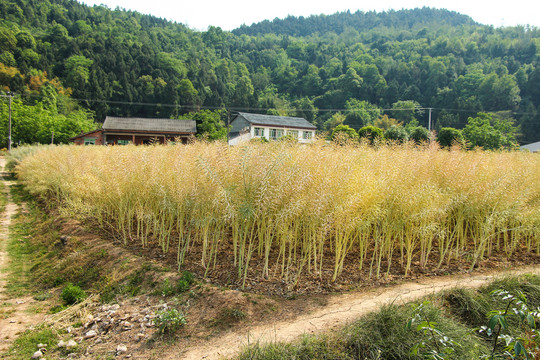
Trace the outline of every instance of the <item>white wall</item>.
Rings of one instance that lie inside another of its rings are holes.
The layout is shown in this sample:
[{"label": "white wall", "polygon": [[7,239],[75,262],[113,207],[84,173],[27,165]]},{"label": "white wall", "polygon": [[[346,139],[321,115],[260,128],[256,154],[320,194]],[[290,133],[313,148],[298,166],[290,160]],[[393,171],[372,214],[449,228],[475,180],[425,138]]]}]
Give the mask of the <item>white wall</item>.
[{"label": "white wall", "polygon": [[[247,141],[253,138],[258,138],[255,135],[255,127],[264,129],[264,138],[270,141],[271,140],[270,135],[270,130],[272,129],[283,130],[284,132],[283,136],[287,135],[288,130],[298,131],[298,143],[310,143],[314,141],[315,135],[315,130],[306,130],[296,129],[280,128],[268,126],[251,126],[248,132],[237,137],[229,140],[229,145],[236,145],[242,142]],[[303,139],[304,131],[312,133],[311,139]]]}]

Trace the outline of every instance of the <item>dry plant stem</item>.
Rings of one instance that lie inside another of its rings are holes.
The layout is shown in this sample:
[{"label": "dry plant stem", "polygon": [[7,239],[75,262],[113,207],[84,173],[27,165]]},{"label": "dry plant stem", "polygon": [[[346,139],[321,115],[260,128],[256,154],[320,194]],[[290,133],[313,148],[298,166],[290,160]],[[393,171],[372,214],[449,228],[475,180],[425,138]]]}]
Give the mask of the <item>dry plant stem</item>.
[{"label": "dry plant stem", "polygon": [[189,145],[104,147],[59,147],[39,152],[23,161],[17,169],[18,175],[31,193],[62,205],[64,213],[96,221],[103,228],[114,231],[126,243],[138,240],[143,247],[158,247],[165,253],[176,249],[179,268],[193,249],[199,249],[200,262],[207,272],[215,267],[220,252],[231,251],[239,280],[245,284],[253,261],[262,261],[261,277],[277,276],[294,285],[305,272],[320,276],[329,269],[332,279],[337,281],[352,253],[358,254],[359,269],[369,264],[370,276],[379,277],[399,266],[408,275],[414,265],[437,268],[456,259],[469,259],[471,268],[484,258],[493,254],[511,257],[517,251],[540,252],[540,158],[535,154],[514,152],[448,151],[431,146],[333,146],[322,142],[304,146],[293,146],[283,143],[259,144],[231,147],[218,143],[197,142]]}]

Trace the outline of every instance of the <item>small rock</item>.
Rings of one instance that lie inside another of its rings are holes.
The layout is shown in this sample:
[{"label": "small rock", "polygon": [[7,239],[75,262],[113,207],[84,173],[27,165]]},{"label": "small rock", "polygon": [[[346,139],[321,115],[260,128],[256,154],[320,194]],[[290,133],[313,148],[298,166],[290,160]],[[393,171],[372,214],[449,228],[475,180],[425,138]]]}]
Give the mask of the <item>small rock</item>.
[{"label": "small rock", "polygon": [[60,340],[57,345],[57,347],[61,348],[66,346],[66,342],[65,342],[62,340]]},{"label": "small rock", "polygon": [[123,353],[127,352],[127,346],[123,344],[119,344],[116,349],[116,352],[119,353]]},{"label": "small rock", "polygon": [[62,245],[66,245],[68,241],[70,238],[70,237],[66,235],[62,235],[61,237],[60,235],[60,240],[62,244]]},{"label": "small rock", "polygon": [[141,341],[145,339],[146,337],[146,335],[142,333],[138,333],[136,336],[137,341]]},{"label": "small rock", "polygon": [[39,349],[44,348],[48,347],[47,346],[47,344],[39,343],[37,346]]},{"label": "small rock", "polygon": [[94,344],[98,344],[103,343],[103,339],[99,338],[97,338],[94,343]]},{"label": "small rock", "polygon": [[127,321],[123,321],[120,325],[121,325],[123,331],[126,331],[131,329],[132,328],[132,324],[131,323]]},{"label": "small rock", "polygon": [[19,304],[23,304],[26,302],[22,300],[18,300],[17,299],[16,304],[21,305]]},{"label": "small rock", "polygon": [[72,339],[70,339],[65,345],[66,348],[68,349],[76,347],[78,345],[77,342],[76,342]]},{"label": "small rock", "polygon": [[39,350],[37,351],[32,355],[32,359],[41,359],[43,357],[43,353]]},{"label": "small rock", "polygon": [[97,332],[95,330],[91,330],[89,331],[84,335],[84,339],[89,339],[94,337],[97,336]]}]

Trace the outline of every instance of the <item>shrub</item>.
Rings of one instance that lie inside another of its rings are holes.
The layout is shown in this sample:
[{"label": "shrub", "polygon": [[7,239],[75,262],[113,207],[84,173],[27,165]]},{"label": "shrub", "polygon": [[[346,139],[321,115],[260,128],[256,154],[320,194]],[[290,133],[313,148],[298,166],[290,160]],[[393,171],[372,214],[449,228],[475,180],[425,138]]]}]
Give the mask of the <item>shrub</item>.
[{"label": "shrub", "polygon": [[270,141],[267,138],[263,137],[256,137],[251,139],[250,138],[250,143],[267,143]]},{"label": "shrub", "polygon": [[418,144],[429,141],[430,137],[430,133],[429,130],[424,127],[420,126],[419,126],[412,129],[409,135],[410,139],[414,141],[414,142]]},{"label": "shrub", "polygon": [[392,125],[391,127],[384,132],[384,137],[389,140],[399,142],[401,143],[407,141],[409,137],[406,131],[403,127],[399,126]]},{"label": "shrub", "polygon": [[367,126],[360,128],[358,131],[358,135],[360,139],[367,139],[372,146],[376,141],[376,140],[380,140],[384,138],[383,134],[383,130],[377,127],[373,126]]},{"label": "shrub", "polygon": [[291,134],[289,134],[284,136],[283,136],[279,138],[278,139],[277,141],[292,143],[294,143],[293,144],[298,142],[298,137]]},{"label": "shrub", "polygon": [[62,291],[61,296],[62,299],[66,305],[72,305],[80,302],[84,300],[87,296],[85,292],[78,286],[71,283],[68,283],[64,288]]},{"label": "shrub", "polygon": [[357,139],[358,135],[355,130],[350,127],[346,125],[339,125],[332,131],[331,138],[332,140],[337,141],[341,141],[351,139]]},{"label": "shrub", "polygon": [[162,333],[171,334],[179,330],[183,326],[187,323],[185,316],[182,312],[175,309],[167,309],[169,310],[158,311],[154,320],[154,324],[158,327],[158,332]]},{"label": "shrub", "polygon": [[455,144],[462,144],[464,139],[461,130],[455,129],[456,128],[445,127],[440,130],[437,137],[437,140],[442,147],[449,147]]}]

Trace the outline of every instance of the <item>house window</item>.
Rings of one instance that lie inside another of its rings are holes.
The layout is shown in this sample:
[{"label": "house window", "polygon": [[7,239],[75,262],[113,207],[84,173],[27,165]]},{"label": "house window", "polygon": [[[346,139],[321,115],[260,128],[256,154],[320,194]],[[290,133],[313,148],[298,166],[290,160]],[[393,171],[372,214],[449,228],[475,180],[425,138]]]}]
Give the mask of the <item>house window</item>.
[{"label": "house window", "polygon": [[117,143],[119,145],[128,145],[130,141],[128,140],[118,140]]},{"label": "house window", "polygon": [[304,140],[308,140],[312,139],[313,133],[314,132],[308,131],[303,131],[303,138]]},{"label": "house window", "polygon": [[274,140],[275,140],[283,136],[284,134],[284,130],[282,129],[270,129],[270,138]]},{"label": "house window", "polygon": [[95,145],[96,139],[94,138],[84,138],[84,145]]},{"label": "house window", "polygon": [[254,129],[254,136],[259,137],[264,137],[264,128],[260,128],[256,127]]},{"label": "house window", "polygon": [[297,139],[298,139],[299,131],[295,130],[287,130],[287,135],[289,135]]}]

